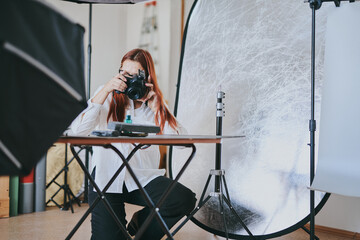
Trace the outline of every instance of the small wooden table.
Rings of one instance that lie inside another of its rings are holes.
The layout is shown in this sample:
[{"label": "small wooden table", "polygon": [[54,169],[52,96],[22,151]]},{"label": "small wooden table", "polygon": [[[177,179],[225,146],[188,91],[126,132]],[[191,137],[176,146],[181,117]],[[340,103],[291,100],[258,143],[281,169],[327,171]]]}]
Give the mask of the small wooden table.
[{"label": "small wooden table", "polygon": [[[169,239],[173,239],[172,235],[169,230],[158,211],[161,206],[164,202],[166,198],[172,190],[196,153],[196,148],[194,144],[205,143],[220,144],[223,138],[234,138],[238,136],[191,135],[152,135],[145,137],[130,137],[126,136],[112,137],[98,137],[88,136],[80,137],[68,136],[60,137],[57,142],[62,143],[68,143],[75,158],[85,174],[95,189],[98,195],[96,199],[66,238],[66,239],[70,239],[97,204],[99,201],[103,201],[107,209],[114,219],[119,227],[128,239],[132,239],[125,227],[121,223],[105,196],[106,192],[113,182],[124,168],[125,166],[134,180],[149,206],[152,210],[151,212],[139,230],[135,237],[136,240],[142,235],[154,216],[155,216]],[[192,152],[182,167],[172,183],[165,191],[163,195],[155,205],[144,188],[143,188],[134,172],[128,163],[137,150],[146,145],[155,145],[178,146],[182,146],[192,148]],[[74,149],[77,146],[100,146],[111,149],[119,155],[123,163],[118,169],[101,192],[88,170],[79,157]],[[134,148],[126,158],[117,148],[111,145],[115,143],[130,143],[134,144]]]}]

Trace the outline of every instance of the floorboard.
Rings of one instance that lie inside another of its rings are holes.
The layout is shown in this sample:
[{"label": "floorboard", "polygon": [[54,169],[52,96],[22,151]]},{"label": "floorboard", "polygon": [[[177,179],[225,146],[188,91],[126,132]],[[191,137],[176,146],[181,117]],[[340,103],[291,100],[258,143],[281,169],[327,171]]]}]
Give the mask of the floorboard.
[{"label": "floorboard", "polygon": [[[69,211],[63,211],[55,207],[49,207],[43,212],[24,214],[14,217],[0,219],[0,240],[21,240],[25,239],[50,240],[65,239],[68,234],[87,209],[88,205],[83,203],[80,207],[74,206],[76,212],[72,213]],[[200,228],[190,221],[174,236],[174,240],[223,240],[225,238],[214,235]],[[78,240],[90,239],[91,233],[90,218],[89,216],[71,239]],[[279,240],[303,240],[310,239],[309,235],[301,229],[290,234],[272,239]],[[335,236],[331,234],[322,232],[316,232],[316,235],[323,240],[339,240],[356,239],[354,238],[347,238],[343,236]],[[131,218],[132,213],[139,209],[139,207],[132,205],[126,205],[128,214],[127,218]]]}]

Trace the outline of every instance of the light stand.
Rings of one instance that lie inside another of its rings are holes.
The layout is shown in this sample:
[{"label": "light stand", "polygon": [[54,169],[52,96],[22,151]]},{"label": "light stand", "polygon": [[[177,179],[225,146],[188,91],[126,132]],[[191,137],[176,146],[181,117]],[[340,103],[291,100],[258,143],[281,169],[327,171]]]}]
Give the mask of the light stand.
[{"label": "light stand", "polygon": [[[224,201],[229,208],[231,213],[235,216],[238,221],[252,239],[256,239],[241,218],[232,205],[230,200],[230,196],[228,190],[225,178],[225,170],[221,168],[221,143],[216,143],[215,165],[215,169],[211,169],[198,204],[197,206],[177,228],[173,231],[172,236],[174,236],[182,227],[185,223],[189,220],[213,197],[217,198],[219,202],[220,208],[220,213],[222,217],[224,225],[225,231],[225,235],[226,239],[230,238],[227,226],[225,213],[224,210]],[[221,99],[225,98],[225,93],[219,90],[217,94],[217,102],[216,106],[217,110],[216,115],[216,136],[222,136],[222,120],[225,112],[223,111],[224,105]],[[207,190],[212,176],[215,176],[215,185],[214,192],[212,192],[204,199],[205,194]]]},{"label": "light stand", "polygon": [[[221,137],[222,133],[222,119],[225,115],[225,111],[223,111],[224,105],[222,101],[223,98],[225,98],[225,93],[220,90],[219,90],[217,94],[217,101],[216,110],[217,108],[216,115],[216,135]],[[216,146],[215,170],[221,170],[221,143],[217,143]],[[221,176],[223,175],[215,175],[215,192],[220,192]]]},{"label": "light stand", "polygon": [[[87,94],[87,99],[90,99],[90,94],[91,94],[90,90],[91,76],[91,66],[92,42],[92,3],[89,3],[89,25],[88,44],[88,67]],[[88,203],[88,179],[86,175],[84,177],[84,203]],[[85,150],[85,165],[88,170],[89,167],[89,156],[92,151],[92,148],[87,146]]]},{"label": "light stand", "polygon": [[[315,140],[316,122],[314,118],[315,110],[315,16],[316,10],[320,8],[321,4],[321,0],[309,0],[310,6],[312,10],[312,27],[311,50],[311,118],[309,122],[310,140],[310,186],[314,178],[315,170]],[[314,191],[310,189],[310,239],[313,240],[315,235],[315,198]]]},{"label": "light stand", "polygon": [[88,46],[87,50],[88,56],[88,67],[87,92],[87,99],[91,98],[90,97],[90,92],[91,74],[91,64],[92,46],[92,3],[90,3],[89,6],[89,27],[88,42]]},{"label": "light stand", "polygon": [[[334,2],[337,8],[340,6],[340,2],[345,0],[309,0],[304,2],[309,2],[310,6],[312,10],[312,25],[311,48],[311,119],[309,120],[310,142],[309,147],[310,145],[310,185],[312,184],[315,174],[315,141],[316,121],[314,117],[315,111],[315,33],[316,35],[315,28],[315,18],[316,12],[321,6],[323,2]],[[314,190],[310,190],[310,239],[312,240],[314,239],[315,227],[315,194]],[[351,0],[348,2],[353,2],[356,0]]]}]

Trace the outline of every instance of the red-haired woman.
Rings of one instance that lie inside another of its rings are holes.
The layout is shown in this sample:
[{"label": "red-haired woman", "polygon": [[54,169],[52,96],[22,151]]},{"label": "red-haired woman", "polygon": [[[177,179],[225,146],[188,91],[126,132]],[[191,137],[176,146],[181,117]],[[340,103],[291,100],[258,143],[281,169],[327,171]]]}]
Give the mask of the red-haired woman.
[{"label": "red-haired woman", "polygon": [[[130,112],[134,124],[154,124],[160,126],[161,134],[182,134],[184,130],[167,108],[157,82],[152,58],[148,51],[140,49],[135,49],[128,52],[122,59],[119,73],[96,91],[95,96],[88,101],[88,107],[73,122],[71,128],[72,132],[77,135],[88,135],[94,130],[105,130],[109,121],[124,121],[126,112]],[[106,196],[122,223],[126,225],[124,202],[144,206],[142,210],[135,213],[127,227],[130,234],[134,235],[145,220],[150,211],[137,186],[127,171],[123,170],[107,191]],[[130,163],[141,184],[155,203],[157,202],[166,188],[171,184],[172,180],[164,177],[165,169],[158,169],[160,157],[159,148],[155,145],[143,150],[139,150],[131,159]],[[196,200],[194,193],[179,182],[159,210],[169,229],[185,215],[189,213],[194,208]],[[93,147],[92,166],[92,174],[99,187],[103,189],[109,180],[122,163],[117,154],[111,150],[100,147]],[[92,239],[125,239],[125,237],[101,201],[92,212],[91,224],[92,228]],[[142,98],[135,100],[129,99],[128,95],[121,93],[116,93],[116,91],[124,92],[127,87],[127,77],[137,75],[139,70],[145,73],[147,92]],[[165,234],[155,218],[140,239],[159,240]],[[131,144],[114,144],[125,156],[134,148]],[[97,196],[90,185],[89,198],[90,205]]]}]

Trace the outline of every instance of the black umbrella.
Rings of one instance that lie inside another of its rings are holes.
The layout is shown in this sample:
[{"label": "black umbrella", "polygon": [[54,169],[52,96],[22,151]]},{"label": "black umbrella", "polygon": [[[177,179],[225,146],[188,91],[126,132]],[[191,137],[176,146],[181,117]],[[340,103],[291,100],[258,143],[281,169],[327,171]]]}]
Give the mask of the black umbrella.
[{"label": "black umbrella", "polygon": [[6,0],[1,2],[0,15],[0,74],[1,78],[0,99],[0,175],[9,174],[27,174],[40,158],[45,154],[47,150],[67,128],[75,117],[86,107],[84,72],[83,38],[84,30],[81,26],[72,22],[43,2],[30,0]]}]

